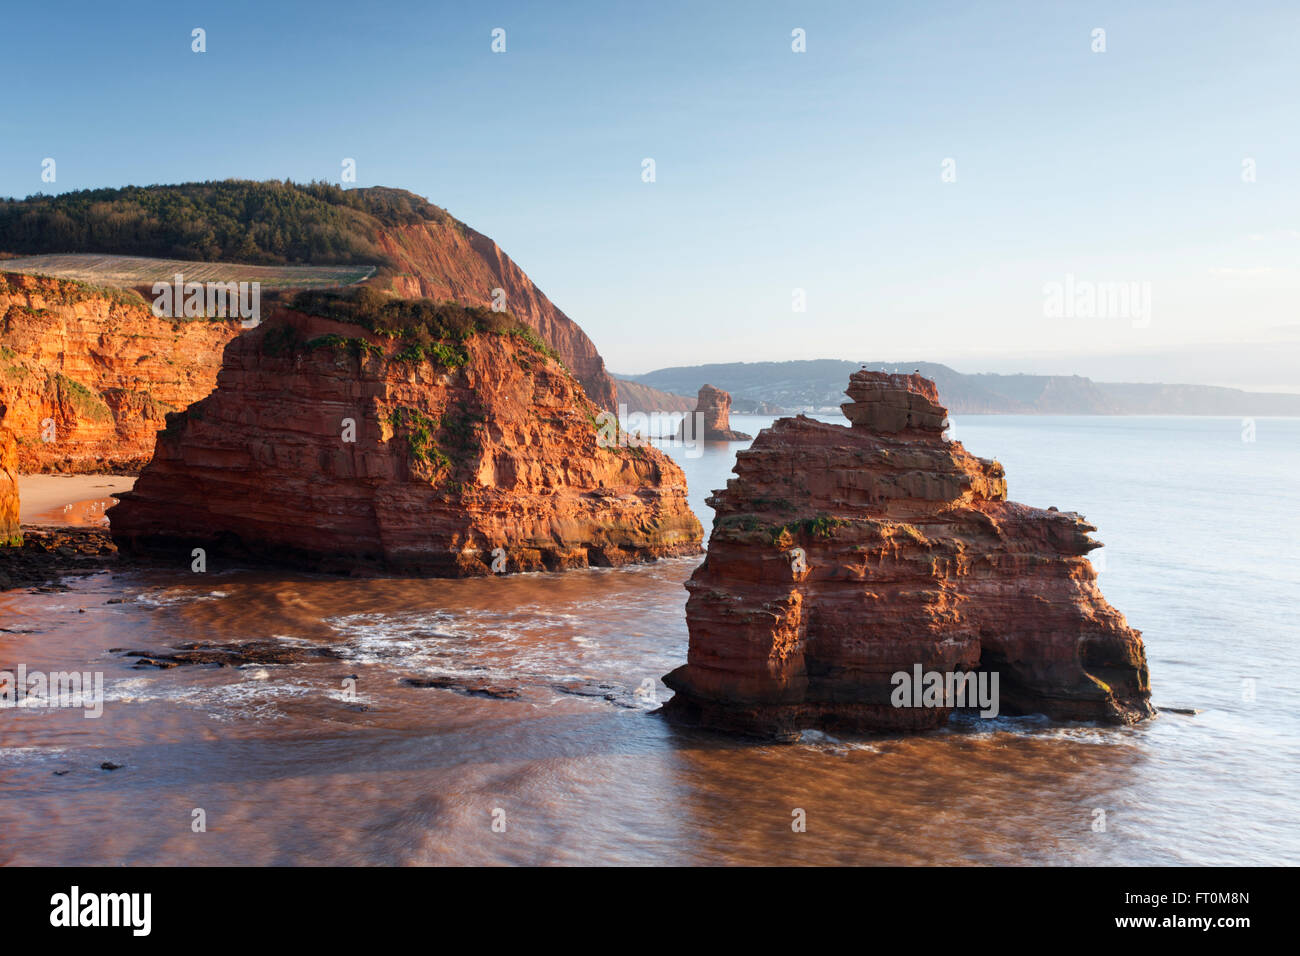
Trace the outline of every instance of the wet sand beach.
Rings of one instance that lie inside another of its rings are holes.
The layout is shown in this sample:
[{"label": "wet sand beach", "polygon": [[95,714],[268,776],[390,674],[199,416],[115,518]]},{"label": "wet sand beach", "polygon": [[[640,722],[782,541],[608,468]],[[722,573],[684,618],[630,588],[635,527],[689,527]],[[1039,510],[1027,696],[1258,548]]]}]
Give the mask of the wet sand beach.
[{"label": "wet sand beach", "polygon": [[123,476],[98,474],[76,475],[31,474],[19,476],[20,518],[23,525],[49,526],[54,525],[96,525],[103,522],[103,510],[110,504],[108,500],[116,493],[128,490],[135,484],[135,476]]}]

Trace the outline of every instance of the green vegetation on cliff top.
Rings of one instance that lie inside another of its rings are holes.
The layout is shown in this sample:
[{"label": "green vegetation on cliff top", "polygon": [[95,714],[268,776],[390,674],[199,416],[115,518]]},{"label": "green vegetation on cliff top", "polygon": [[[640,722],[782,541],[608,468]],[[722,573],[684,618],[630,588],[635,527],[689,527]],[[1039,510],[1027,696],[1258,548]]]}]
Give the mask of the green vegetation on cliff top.
[{"label": "green vegetation on cliff top", "polygon": [[[478,333],[506,335],[519,339],[537,351],[559,362],[558,353],[543,341],[531,327],[523,324],[508,312],[497,312],[485,307],[424,298],[410,299],[399,297],[365,286],[336,290],[312,290],[299,293],[288,302],[289,309],[358,326],[383,337],[401,339],[402,347],[393,358],[402,361],[430,361],[449,368],[461,367],[469,358],[461,343]],[[270,350],[290,345],[269,334],[263,348]],[[320,345],[340,345],[343,337],[333,336],[329,342],[319,341]]]},{"label": "green vegetation on cliff top", "polygon": [[375,241],[381,228],[430,222],[460,226],[446,211],[407,191],[383,187],[344,189],[329,183],[313,182],[225,180],[194,183],[74,191],[54,196],[36,194],[24,199],[0,199],[0,251],[25,254],[91,252],[209,261],[224,260],[267,265],[298,263],[390,265]]}]

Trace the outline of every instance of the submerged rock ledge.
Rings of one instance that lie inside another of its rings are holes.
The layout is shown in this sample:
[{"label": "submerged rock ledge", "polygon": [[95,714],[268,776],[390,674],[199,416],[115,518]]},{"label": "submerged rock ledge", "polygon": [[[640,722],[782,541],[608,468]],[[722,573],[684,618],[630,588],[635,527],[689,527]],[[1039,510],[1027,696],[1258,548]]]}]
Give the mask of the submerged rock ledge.
[{"label": "submerged rock ledge", "polygon": [[[108,514],[114,539],[124,552],[171,552],[188,563],[193,548],[234,558],[346,573],[377,571],[445,577],[611,565],[699,553],[703,530],[688,505],[682,469],[653,447],[599,447],[595,407],[570,373],[532,332],[485,310],[419,300],[336,302],[316,297],[320,315],[287,308],[227,345],[216,391],[184,412],[169,415],[153,457],[135,485]],[[349,320],[349,311],[374,314],[369,322]]]},{"label": "submerged rock ledge", "polygon": [[789,737],[806,728],[857,731],[919,731],[944,724],[954,708],[950,699],[933,706],[895,706],[896,673],[997,673],[1000,714],[1044,713],[1052,718],[1130,723],[1153,716],[1142,637],[1101,596],[1087,552],[1101,545],[1088,535],[1096,529],[1077,514],[1008,502],[1002,465],[973,456],[943,436],[947,416],[932,382],[921,377],[861,371],[852,375],[843,409],[851,428],[800,417],[779,419],[736,457],[735,478],[708,500],[717,512],[706,559],[688,582],[689,662],[663,678],[676,695],[665,705],[665,715],[677,721],[764,736]]}]

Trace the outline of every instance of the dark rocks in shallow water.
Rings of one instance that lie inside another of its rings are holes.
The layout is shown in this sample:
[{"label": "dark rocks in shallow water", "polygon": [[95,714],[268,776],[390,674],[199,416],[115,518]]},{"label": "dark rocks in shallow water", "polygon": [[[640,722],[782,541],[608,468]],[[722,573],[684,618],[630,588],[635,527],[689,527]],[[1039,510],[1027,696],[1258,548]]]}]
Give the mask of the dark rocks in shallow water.
[{"label": "dark rocks in shallow water", "polygon": [[504,687],[483,682],[467,681],[449,677],[407,677],[402,679],[402,683],[408,686],[420,688],[431,688],[452,690],[465,695],[498,699],[517,699],[521,696],[520,689],[513,687]]},{"label": "dark rocks in shallow water", "polygon": [[[445,689],[469,696],[508,700],[519,700],[526,689],[538,689],[533,685],[508,686],[470,679],[445,676],[414,676],[401,679],[401,683],[411,687]],[[624,709],[639,709],[634,697],[617,684],[578,681],[569,683],[544,685],[552,690],[570,696],[602,701]]]},{"label": "dark rocks in shallow water", "polygon": [[241,666],[248,664],[298,664],[324,659],[338,659],[341,655],[334,648],[290,645],[275,641],[262,640],[226,645],[204,645],[193,643],[179,645],[170,652],[145,651],[115,648],[109,650],[126,656],[139,658],[134,667],[138,669],[153,667],[162,669],[185,665]]},{"label": "dark rocks in shallow water", "polygon": [[[141,656],[133,666],[133,669],[146,669],[150,668],[163,669],[168,669],[180,666],[180,662],[175,660],[160,659],[155,657],[147,656]],[[133,654],[136,652],[129,652]]]},{"label": "dark rocks in shallow water", "polygon": [[562,684],[551,684],[551,688],[557,692],[571,696],[601,699],[618,707],[626,709],[641,709],[637,699],[637,692],[630,693],[623,687],[615,684],[590,682],[573,682]]},{"label": "dark rocks in shallow water", "polygon": [[117,551],[106,531],[81,528],[56,529],[50,528],[29,528],[24,532],[20,546],[0,548],[0,590],[23,587],[34,587],[37,591],[53,593],[69,590],[57,580],[62,576],[93,574],[117,565]]},{"label": "dark rocks in shallow water", "polygon": [[614,692],[620,690],[615,685],[603,683],[569,683],[565,684],[552,684],[552,688],[558,692],[574,696],[589,697],[601,697],[608,700],[613,700],[618,695]]}]

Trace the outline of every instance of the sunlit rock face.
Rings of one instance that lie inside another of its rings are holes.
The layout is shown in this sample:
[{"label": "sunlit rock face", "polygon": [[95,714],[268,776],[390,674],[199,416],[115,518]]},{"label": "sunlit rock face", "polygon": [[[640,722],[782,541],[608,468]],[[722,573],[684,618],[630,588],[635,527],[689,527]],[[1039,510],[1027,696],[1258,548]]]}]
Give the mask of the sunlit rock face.
[{"label": "sunlit rock face", "polygon": [[332,318],[284,310],[229,344],[213,394],[171,417],[135,487],[108,513],[114,539],[124,551],[216,554],[347,573],[378,571],[445,576],[616,565],[700,552],[703,530],[688,505],[686,479],[676,463],[651,446],[598,440],[600,411],[552,352],[526,336],[483,332],[417,349]]},{"label": "sunlit rock face", "polygon": [[996,678],[999,714],[1042,713],[1058,719],[1129,723],[1153,716],[1142,638],[1101,595],[1087,552],[1101,545],[1088,535],[1096,529],[1077,514],[1034,508],[1007,501],[1004,471],[998,462],[977,458],[943,435],[947,417],[933,383],[921,377],[861,371],[852,375],[843,407],[849,427],[799,417],[779,419],[736,457],[735,476],[708,501],[717,511],[706,558],[688,583],[689,661],[663,679],[676,693],[666,706],[667,716],[680,721],[764,736],[787,737],[807,728],[861,731],[918,731],[944,724],[954,707],[946,697],[920,706],[910,695],[900,704],[896,674],[981,672]]},{"label": "sunlit rock face", "polygon": [[143,299],[131,293],[90,287],[68,280],[0,272],[0,404],[7,407],[4,423],[18,438],[19,467],[25,472],[135,472],[150,459],[157,431],[164,427],[166,414],[183,408],[212,392],[225,345],[242,330],[238,320],[179,321],[155,316]]}]

